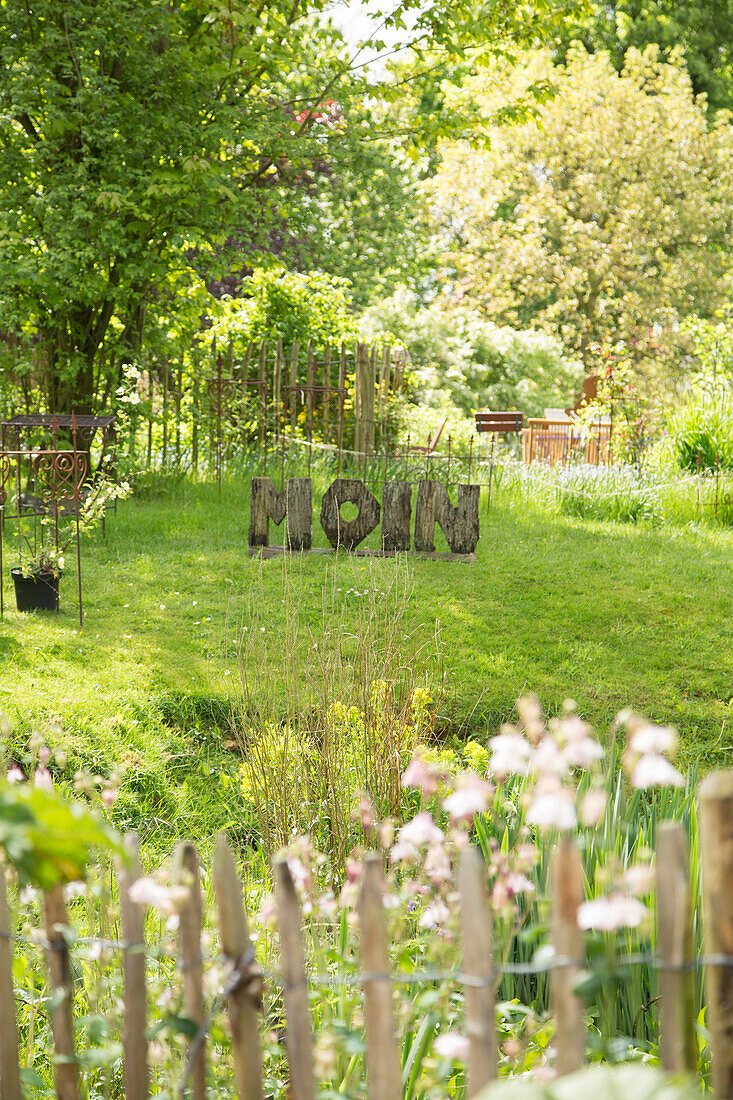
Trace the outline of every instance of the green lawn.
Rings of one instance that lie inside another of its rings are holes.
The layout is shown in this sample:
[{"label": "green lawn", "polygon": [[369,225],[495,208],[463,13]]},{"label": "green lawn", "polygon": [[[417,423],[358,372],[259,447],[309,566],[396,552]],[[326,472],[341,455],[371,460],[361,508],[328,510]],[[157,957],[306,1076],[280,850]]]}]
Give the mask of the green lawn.
[{"label": "green lawn", "polygon": [[[60,717],[65,732],[54,735],[70,752],[69,770],[83,765],[105,774],[121,762],[128,770],[115,814],[120,824],[140,828],[154,848],[186,833],[202,840],[219,827],[236,824],[242,812],[238,756],[227,729],[228,703],[237,685],[236,634],[242,625],[259,630],[270,656],[257,674],[277,679],[278,655],[288,643],[293,621],[285,601],[296,597],[301,634],[321,628],[324,590],[349,619],[382,595],[397,570],[411,575],[408,615],[427,641],[438,621],[445,662],[445,687],[439,706],[441,736],[468,733],[482,739],[509,715],[519,694],[535,690],[551,711],[571,695],[582,714],[605,729],[618,709],[628,705],[680,729],[684,759],[718,767],[733,759],[733,687],[730,674],[733,649],[733,532],[604,524],[545,515],[529,507],[497,508],[484,517],[477,564],[324,557],[260,562],[247,556],[247,481],[226,481],[219,501],[215,485],[189,485],[180,499],[127,500],[109,523],[106,543],[99,536],[83,545],[86,623],[79,629],[72,572],[62,579],[63,614],[19,616],[11,607],[0,625],[0,706],[12,719],[16,747],[30,728]],[[11,597],[8,556],[6,563],[6,598]],[[326,544],[316,518],[315,542]]]}]

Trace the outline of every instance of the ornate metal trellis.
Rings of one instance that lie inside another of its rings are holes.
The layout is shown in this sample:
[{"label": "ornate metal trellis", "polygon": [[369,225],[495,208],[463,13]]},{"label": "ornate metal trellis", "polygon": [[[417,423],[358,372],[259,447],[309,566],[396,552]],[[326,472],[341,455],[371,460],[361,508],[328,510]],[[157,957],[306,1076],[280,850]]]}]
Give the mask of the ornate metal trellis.
[{"label": "ornate metal trellis", "polygon": [[101,449],[100,466],[113,467],[116,454],[115,416],[49,415],[39,413],[14,416],[0,425],[0,616],[5,611],[3,544],[7,524],[14,523],[16,527],[19,563],[22,559],[24,540],[32,547],[34,554],[50,540],[58,550],[60,531],[59,521],[66,519],[73,524],[76,554],[79,619],[83,622],[82,576],[80,546],[80,513],[85,497],[85,485],[91,473],[90,447],[97,438]]}]

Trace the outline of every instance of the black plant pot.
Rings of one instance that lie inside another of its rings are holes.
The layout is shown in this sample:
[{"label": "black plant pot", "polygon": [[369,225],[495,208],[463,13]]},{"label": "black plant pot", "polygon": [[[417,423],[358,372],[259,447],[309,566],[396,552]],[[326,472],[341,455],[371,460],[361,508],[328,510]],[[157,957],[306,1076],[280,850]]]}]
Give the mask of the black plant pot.
[{"label": "black plant pot", "polygon": [[40,574],[35,577],[25,577],[20,568],[12,568],[11,573],[15,588],[16,603],[18,611],[23,612],[38,610],[57,610],[59,602],[59,578],[48,574]]}]

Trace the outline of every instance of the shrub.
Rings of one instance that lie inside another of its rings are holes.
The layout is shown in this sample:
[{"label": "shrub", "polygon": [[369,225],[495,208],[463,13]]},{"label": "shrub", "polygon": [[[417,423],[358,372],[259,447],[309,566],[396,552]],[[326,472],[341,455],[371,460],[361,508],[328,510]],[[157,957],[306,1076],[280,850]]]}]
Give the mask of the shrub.
[{"label": "shrub", "polygon": [[714,471],[718,465],[725,469],[733,469],[733,389],[730,382],[721,378],[707,378],[702,381],[693,393],[687,403],[679,412],[668,416],[668,425],[671,435],[674,454],[680,468],[692,471]]}]

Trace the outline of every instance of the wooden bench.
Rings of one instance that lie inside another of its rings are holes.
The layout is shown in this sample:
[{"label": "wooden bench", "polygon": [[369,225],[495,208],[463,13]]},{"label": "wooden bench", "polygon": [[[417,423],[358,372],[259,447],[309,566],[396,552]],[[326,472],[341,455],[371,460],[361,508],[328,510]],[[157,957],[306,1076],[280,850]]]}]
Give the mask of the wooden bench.
[{"label": "wooden bench", "polygon": [[487,501],[487,515],[490,509],[493,473],[495,442],[497,434],[520,434],[523,428],[524,418],[522,413],[516,410],[502,412],[492,411],[477,412],[475,416],[476,432],[491,434],[491,444]]}]

